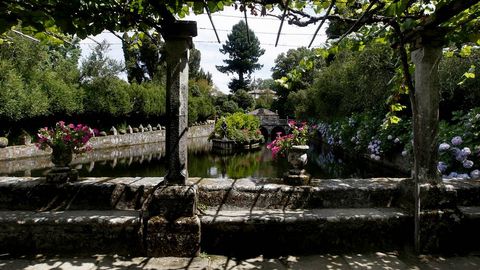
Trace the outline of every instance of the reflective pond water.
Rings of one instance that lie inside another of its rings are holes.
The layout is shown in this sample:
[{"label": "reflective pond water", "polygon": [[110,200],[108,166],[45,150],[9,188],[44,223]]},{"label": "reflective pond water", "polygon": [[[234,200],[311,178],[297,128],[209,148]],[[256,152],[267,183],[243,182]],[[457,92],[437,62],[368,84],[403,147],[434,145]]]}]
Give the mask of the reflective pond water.
[{"label": "reflective pond water", "polygon": [[[190,140],[188,158],[189,177],[227,178],[258,178],[269,177],[280,178],[288,169],[288,162],[284,159],[276,160],[272,159],[271,153],[265,146],[258,150],[227,155],[216,154],[212,152],[211,145],[205,138]],[[76,158],[72,164],[79,172],[80,176],[109,177],[143,177],[162,176],[166,175],[164,144],[150,144],[116,149],[108,149],[98,150]],[[350,158],[334,155],[329,148],[311,147],[307,170],[314,178],[344,178],[357,177],[361,178],[376,177],[401,177],[406,175],[357,158]],[[9,173],[0,171],[0,175],[20,176],[24,175],[39,176],[46,174],[50,165],[48,157],[49,156],[33,159],[38,165],[31,168],[16,170],[11,169]]]}]

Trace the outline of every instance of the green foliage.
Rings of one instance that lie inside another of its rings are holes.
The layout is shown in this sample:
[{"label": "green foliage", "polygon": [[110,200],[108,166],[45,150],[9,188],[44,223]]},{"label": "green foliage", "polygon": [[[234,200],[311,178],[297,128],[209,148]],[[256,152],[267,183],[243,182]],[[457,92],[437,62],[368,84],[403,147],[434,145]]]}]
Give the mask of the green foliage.
[{"label": "green foliage", "polygon": [[[289,116],[293,117],[295,114],[295,108],[300,104],[294,102],[298,101],[298,96],[295,95],[296,92],[307,88],[313,83],[314,76],[325,64],[324,59],[320,56],[319,51],[322,49],[308,49],[302,46],[301,48],[288,50],[286,54],[284,53],[280,54],[275,60],[275,65],[272,69],[272,77],[277,83],[272,85],[272,89],[276,92],[278,99],[272,103],[272,108],[278,111],[281,116]],[[288,98],[292,95],[290,99]]]},{"label": "green foliage", "polygon": [[7,120],[17,121],[25,118],[38,116],[46,113],[48,109],[48,101],[42,91],[37,87],[29,89],[27,84],[24,83],[21,76],[11,63],[8,60],[0,59],[0,105],[0,118]]},{"label": "green foliage", "polygon": [[261,68],[263,66],[258,63],[258,58],[264,54],[265,50],[260,47],[260,42],[251,29],[248,29],[244,21],[241,21],[232,27],[232,32],[227,36],[227,40],[220,50],[221,53],[230,55],[228,59],[224,60],[225,66],[217,66],[217,69],[221,72],[229,74],[230,73],[235,73],[238,75],[238,79],[234,79],[230,82],[229,87],[232,92],[235,92],[240,89],[248,90],[248,87],[250,83],[249,79],[252,72]]},{"label": "green foliage", "polygon": [[[473,49],[468,56],[462,56],[459,54],[455,54],[449,57],[444,57],[439,64],[439,81],[441,89],[441,93],[442,99],[440,103],[441,113],[443,118],[450,118],[451,112],[460,109],[466,110],[478,106],[478,101],[480,98],[480,76],[474,76],[474,78],[466,79],[463,78],[464,73],[470,69],[472,65],[479,65],[480,61],[480,49]],[[473,75],[478,74],[478,71],[473,70]]]},{"label": "green foliage", "polygon": [[303,113],[323,119],[332,119],[350,115],[351,113],[372,110],[379,110],[385,113],[387,108],[384,102],[387,98],[388,94],[387,87],[388,82],[394,73],[394,65],[391,59],[392,53],[389,47],[385,45],[370,45],[360,52],[352,52],[344,51],[336,55],[335,59],[329,66],[322,69],[314,75],[315,80],[310,88],[304,94],[290,97],[296,104],[302,104],[296,113],[298,115],[303,115]]},{"label": "green foliage", "polygon": [[252,110],[255,106],[255,101],[251,95],[247,93],[247,91],[241,89],[237,91],[233,94],[231,98],[234,102],[238,104],[239,108],[243,109],[245,111],[243,112],[248,112]]},{"label": "green foliage", "polygon": [[150,117],[155,116],[164,115],[166,110],[165,106],[166,98],[166,91],[164,86],[156,82],[145,82],[141,84],[134,83],[130,85],[130,99],[133,103],[132,113],[139,116],[144,117]]},{"label": "green foliage", "polygon": [[143,32],[137,32],[130,36],[125,32],[123,36],[122,42],[128,81],[131,83],[135,80],[138,83],[154,80],[162,81],[165,74],[166,65],[164,59],[161,57],[164,52],[165,48],[164,49],[165,44],[158,33],[154,32],[151,34]]},{"label": "green foliage", "polygon": [[97,77],[84,84],[85,94],[85,99],[84,103],[85,107],[85,112],[93,114],[101,114],[107,116],[124,116],[132,112],[133,106],[130,98],[129,87],[128,83],[116,77]]},{"label": "green foliage", "polygon": [[105,40],[96,46],[88,57],[82,61],[81,68],[81,77],[82,81],[88,81],[94,78],[103,77],[110,77],[117,76],[124,69],[121,63],[118,61],[110,58],[106,55],[109,49],[109,45]]},{"label": "green foliage", "polygon": [[189,89],[188,120],[189,124],[193,124],[193,123],[206,120],[214,115],[215,115],[215,108],[211,94],[212,89],[212,85],[205,79],[199,79],[195,80],[189,80]]},{"label": "green foliage", "polygon": [[79,74],[77,67],[79,53],[78,45],[58,46],[48,46],[32,41],[11,33],[10,38],[11,42],[0,45],[1,76],[0,83],[1,95],[5,105],[1,116],[4,120],[15,121],[53,114],[61,114],[68,115],[81,112],[82,108],[83,90],[78,86]]}]

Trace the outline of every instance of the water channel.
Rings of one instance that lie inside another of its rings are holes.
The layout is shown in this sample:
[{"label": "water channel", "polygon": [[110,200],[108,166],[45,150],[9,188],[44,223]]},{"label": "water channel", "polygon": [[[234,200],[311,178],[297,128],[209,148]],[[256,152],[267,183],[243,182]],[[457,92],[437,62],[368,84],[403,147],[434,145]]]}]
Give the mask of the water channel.
[{"label": "water channel", "polygon": [[[212,152],[211,143],[205,138],[198,138],[189,141],[188,167],[189,177],[228,178],[280,178],[288,169],[288,164],[285,159],[273,160],[271,153],[265,146],[258,150],[227,155],[222,155]],[[151,177],[162,176],[166,175],[165,162],[165,150],[164,143],[156,144],[135,145],[130,147],[110,149],[100,149],[75,158],[72,165],[78,170],[80,176],[107,177]],[[397,177],[406,176],[401,173],[366,161],[367,160],[336,155],[329,149],[324,147],[312,146],[309,155],[309,161],[306,169],[314,178],[342,178]],[[0,175],[17,176],[40,176],[45,175],[51,165],[48,155],[24,160],[14,160],[0,166]]]}]

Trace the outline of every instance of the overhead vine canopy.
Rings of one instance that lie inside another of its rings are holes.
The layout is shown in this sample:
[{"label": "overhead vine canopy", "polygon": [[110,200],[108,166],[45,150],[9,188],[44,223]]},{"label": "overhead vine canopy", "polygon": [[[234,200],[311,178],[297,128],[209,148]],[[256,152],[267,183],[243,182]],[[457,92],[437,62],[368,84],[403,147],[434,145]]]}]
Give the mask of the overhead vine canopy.
[{"label": "overhead vine canopy", "polygon": [[[197,14],[205,12],[215,12],[223,10],[225,6],[234,6],[253,15],[266,16],[275,16],[292,24],[303,26],[328,20],[332,22],[343,22],[348,26],[342,36],[359,30],[365,25],[379,24],[397,27],[401,34],[407,41],[415,37],[418,32],[432,30],[441,26],[451,38],[463,40],[479,40],[479,24],[480,6],[477,0],[340,0],[316,0],[312,1],[290,0],[222,1],[208,0],[196,1],[174,0],[83,0],[72,1],[52,0],[1,0],[0,5],[0,34],[21,22],[23,27],[29,27],[29,30],[40,32],[57,30],[64,33],[77,35],[82,38],[99,33],[104,30],[121,31],[133,29],[142,31],[152,29],[161,30],[165,23],[174,20],[173,14],[181,18],[193,11]],[[271,12],[275,8],[284,11],[283,13]]]}]

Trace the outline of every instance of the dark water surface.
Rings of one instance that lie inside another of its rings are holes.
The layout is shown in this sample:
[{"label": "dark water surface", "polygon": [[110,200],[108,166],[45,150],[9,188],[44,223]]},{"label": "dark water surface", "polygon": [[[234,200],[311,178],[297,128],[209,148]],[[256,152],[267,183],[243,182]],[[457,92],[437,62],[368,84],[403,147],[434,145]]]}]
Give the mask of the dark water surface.
[{"label": "dark water surface", "polygon": [[[188,169],[190,177],[227,178],[245,178],[282,177],[284,173],[288,171],[288,162],[284,159],[276,160],[272,159],[271,152],[264,146],[259,150],[226,155],[212,153],[211,144],[205,139],[190,141],[188,157]],[[107,177],[151,177],[162,176],[166,175],[164,145],[157,144],[143,146],[138,150],[133,151],[129,148],[109,150],[116,152],[110,156],[119,157],[109,160],[101,159],[109,156],[104,150],[98,155],[94,152],[91,156],[82,158],[73,165],[79,172],[80,176]],[[319,149],[312,146],[309,153],[309,161],[306,169],[314,178],[344,178],[357,177],[361,178],[376,177],[399,177],[404,175],[368,162],[362,159],[349,159],[337,156],[327,149]],[[35,176],[45,175],[49,168],[33,169],[30,175]]]}]

